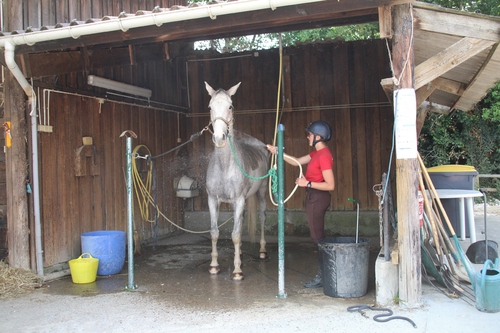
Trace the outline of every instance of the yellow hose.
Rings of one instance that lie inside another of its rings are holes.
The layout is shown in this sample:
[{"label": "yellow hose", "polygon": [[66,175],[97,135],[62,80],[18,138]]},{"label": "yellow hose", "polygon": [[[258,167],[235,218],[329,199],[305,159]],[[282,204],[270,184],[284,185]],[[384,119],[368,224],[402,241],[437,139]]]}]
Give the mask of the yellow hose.
[{"label": "yellow hose", "polygon": [[[153,171],[153,160],[149,161],[149,167],[146,178],[145,184],[138,170],[137,164],[136,162],[139,156],[138,151],[144,149],[147,153],[145,157],[152,156],[150,151],[145,145],[138,145],[133,149],[132,168],[132,172],[134,191],[136,195],[142,219],[151,223],[155,222],[155,219],[150,219],[148,205],[151,204],[154,208],[156,212],[156,217],[162,216],[166,220],[174,226],[181,230],[191,233],[207,233],[211,230],[199,231],[194,231],[183,228],[169,219],[159,208],[155,203],[153,195],[151,193],[152,189]],[[218,226],[221,227],[231,220],[234,217],[231,217]]]},{"label": "yellow hose", "polygon": [[[276,143],[277,132],[279,121],[280,97],[282,78],[282,70],[283,50],[282,46],[281,33],[279,36],[279,73],[278,84],[276,108],[276,115],[275,128],[273,140],[273,144],[275,147]],[[278,206],[278,205],[274,200],[272,193],[272,179],[269,183],[269,193],[270,199],[273,205]],[[300,170],[299,177],[302,177],[302,167],[298,161],[291,156],[287,155],[288,158],[292,159],[296,163]],[[288,197],[284,201],[285,204],[293,195],[298,187],[297,183],[294,188]],[[276,168],[275,163],[275,156],[276,155],[272,154],[270,166],[272,168]]]},{"label": "yellow hose", "polygon": [[146,179],[146,183],[144,183],[138,169],[136,161],[137,161],[138,151],[142,149],[147,151],[146,156],[151,156],[151,152],[145,145],[139,145],[134,148],[133,152],[132,167],[132,175],[133,179],[134,189],[137,199],[142,219],[148,222],[155,222],[155,219],[150,219],[148,205],[148,201],[154,202],[151,195],[152,183],[152,171],[153,163],[151,160],[149,163],[149,169],[147,173]]}]

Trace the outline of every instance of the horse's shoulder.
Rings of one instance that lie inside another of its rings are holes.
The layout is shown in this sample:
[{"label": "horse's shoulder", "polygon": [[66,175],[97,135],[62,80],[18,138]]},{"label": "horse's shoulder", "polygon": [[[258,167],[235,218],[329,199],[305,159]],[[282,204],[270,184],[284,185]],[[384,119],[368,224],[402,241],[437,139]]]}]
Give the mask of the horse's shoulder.
[{"label": "horse's shoulder", "polygon": [[234,131],[234,143],[235,147],[243,152],[243,154],[241,154],[245,164],[253,170],[257,169],[261,163],[267,163],[268,158],[269,154],[265,144],[256,138],[242,132]]}]

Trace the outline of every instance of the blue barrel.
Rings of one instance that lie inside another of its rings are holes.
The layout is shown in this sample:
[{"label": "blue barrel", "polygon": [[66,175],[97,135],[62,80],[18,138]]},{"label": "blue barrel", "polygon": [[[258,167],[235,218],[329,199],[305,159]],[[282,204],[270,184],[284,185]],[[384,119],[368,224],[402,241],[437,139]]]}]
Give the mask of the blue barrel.
[{"label": "blue barrel", "polygon": [[104,230],[100,231],[94,231],[81,234],[81,239],[82,253],[88,253],[99,260],[97,275],[104,276],[116,274],[120,272],[124,266],[126,250],[126,234],[124,231],[112,230]]}]

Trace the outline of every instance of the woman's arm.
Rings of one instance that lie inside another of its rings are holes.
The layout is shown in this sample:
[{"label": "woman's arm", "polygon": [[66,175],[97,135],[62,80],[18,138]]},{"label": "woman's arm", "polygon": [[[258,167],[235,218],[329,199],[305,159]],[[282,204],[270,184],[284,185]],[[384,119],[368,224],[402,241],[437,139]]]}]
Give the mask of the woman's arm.
[{"label": "woman's arm", "polygon": [[[304,165],[310,162],[311,158],[309,154],[297,158],[287,154],[284,154],[284,161],[288,163],[295,166],[298,166],[294,159],[302,165]],[[269,145],[266,145],[268,149],[272,154],[276,154],[276,147],[268,144]]]}]

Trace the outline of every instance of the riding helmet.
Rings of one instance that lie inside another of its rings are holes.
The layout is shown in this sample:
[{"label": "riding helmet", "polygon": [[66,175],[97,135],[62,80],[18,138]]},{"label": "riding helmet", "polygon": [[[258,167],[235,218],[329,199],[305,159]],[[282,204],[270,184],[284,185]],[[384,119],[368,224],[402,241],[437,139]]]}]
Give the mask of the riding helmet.
[{"label": "riding helmet", "polygon": [[331,128],[327,123],[321,120],[317,120],[313,122],[312,122],[305,130],[316,135],[318,135],[323,139],[318,141],[326,141],[324,142],[330,141],[331,137],[331,132],[332,134]]}]

